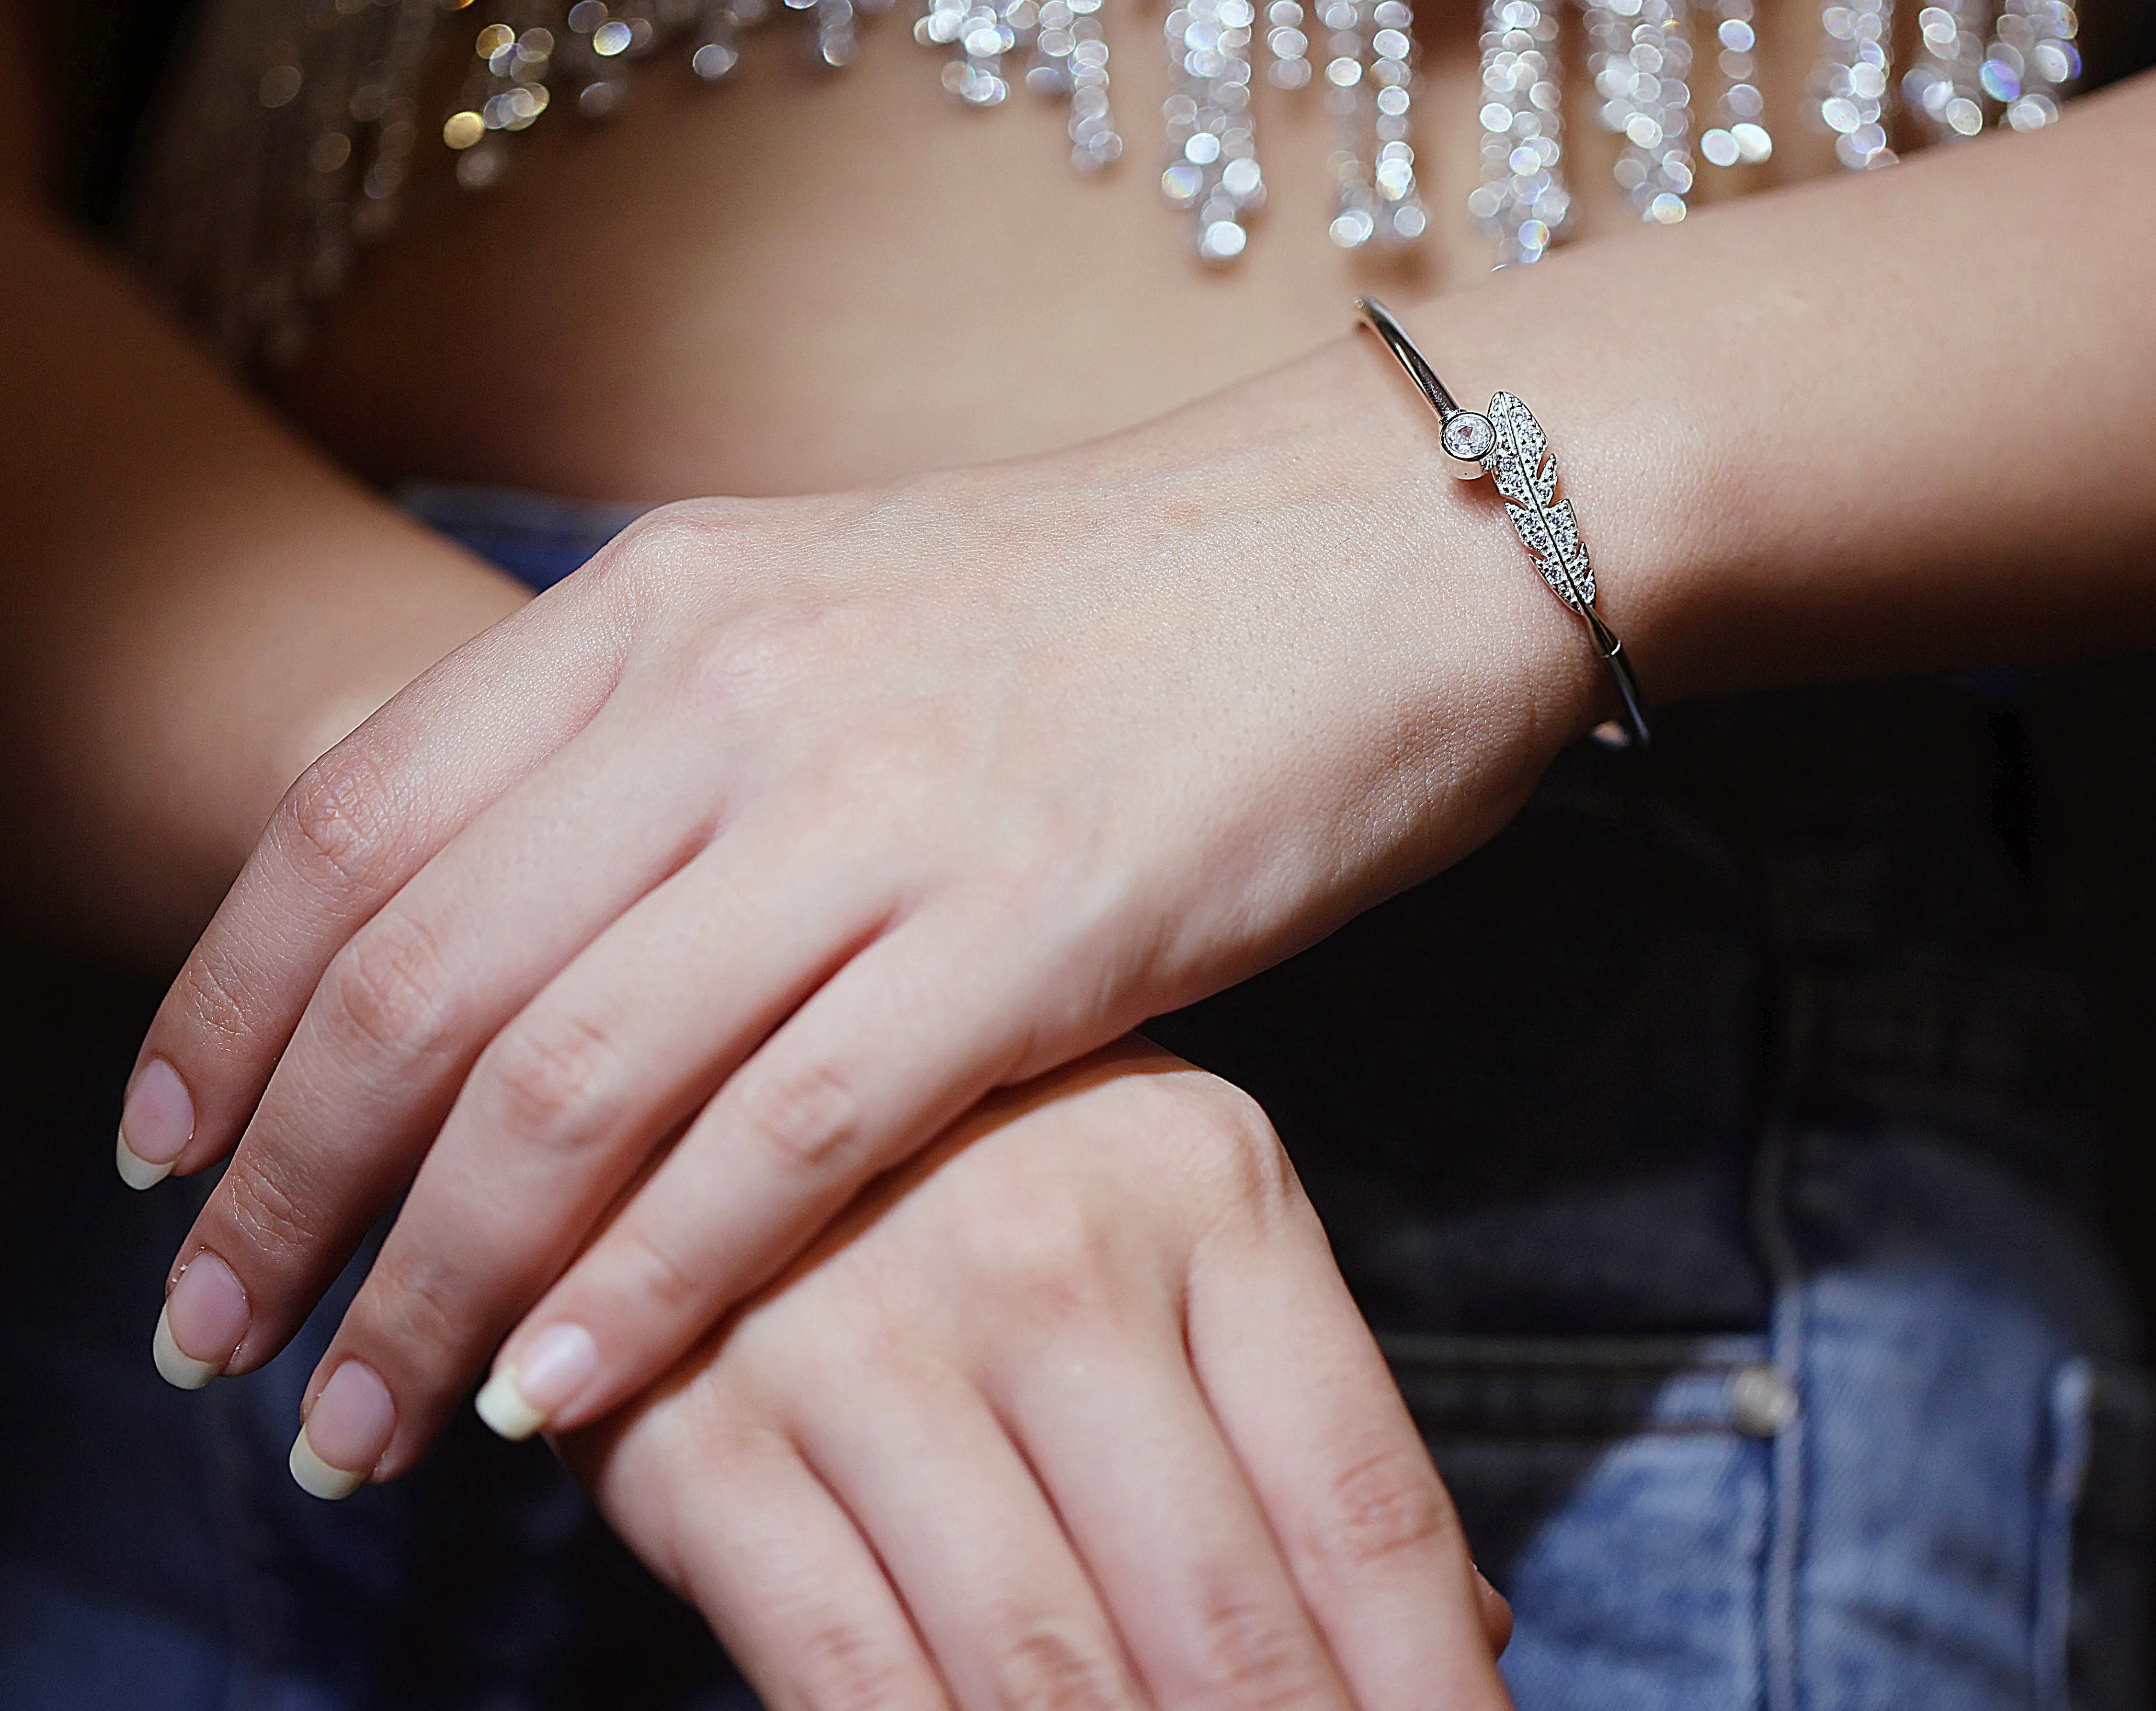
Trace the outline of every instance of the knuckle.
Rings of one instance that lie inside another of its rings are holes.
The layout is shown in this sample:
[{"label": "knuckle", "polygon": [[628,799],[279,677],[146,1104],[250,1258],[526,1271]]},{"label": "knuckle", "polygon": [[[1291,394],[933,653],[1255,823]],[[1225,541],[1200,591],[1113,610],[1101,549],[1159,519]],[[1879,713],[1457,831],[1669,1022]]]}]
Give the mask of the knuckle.
[{"label": "knuckle", "polygon": [[835,1167],[860,1133],[858,1102],[844,1074],[827,1063],[813,1063],[802,1067],[762,1068],[752,1066],[742,1077],[738,1095],[740,1118],[748,1136],[788,1169],[805,1173],[819,1173]]},{"label": "knuckle", "polygon": [[1245,1595],[1213,1599],[1202,1606],[1198,1618],[1198,1700],[1217,1711],[1275,1711],[1275,1708],[1327,1703],[1332,1697],[1324,1667],[1308,1635],[1281,1609]]},{"label": "knuckle", "polygon": [[801,1711],[925,1711],[931,1703],[921,1692],[916,1675],[896,1649],[866,1627],[843,1620],[832,1620],[810,1628],[796,1650],[794,1658],[795,1693],[788,1697]]},{"label": "knuckle", "polygon": [[1391,1446],[1361,1458],[1332,1477],[1308,1548],[1334,1574],[1353,1574],[1448,1538],[1454,1528],[1453,1518],[1433,1467],[1420,1449]]},{"label": "knuckle", "polygon": [[1038,1169],[1036,1158],[1016,1153],[991,1162],[1002,1167],[959,1178],[938,1222],[946,1277],[962,1280],[958,1298],[979,1303],[1001,1325],[1015,1320],[1045,1330],[1115,1323],[1122,1303],[1137,1299],[1150,1287],[1151,1268],[1133,1260],[1115,1210],[1125,1203],[1096,1195],[1087,1176],[1073,1178]]},{"label": "knuckle", "polygon": [[557,1014],[527,1018],[496,1038],[480,1066],[485,1097],[518,1138],[569,1150],[598,1131],[601,1117],[618,1079],[619,1052],[612,1040],[597,1026],[577,1016]]},{"label": "knuckle", "polygon": [[1132,1698],[1121,1671],[1104,1652],[1057,1626],[1039,1626],[1022,1634],[998,1662],[994,1676],[996,1700],[1004,1711],[1120,1711]]},{"label": "knuckle", "polygon": [[1066,1206],[1040,1206],[977,1231],[974,1238],[975,1270],[998,1313],[1013,1313],[1022,1322],[1050,1330],[1113,1319],[1119,1295],[1116,1244],[1111,1233],[1077,1208]]},{"label": "knuckle", "polygon": [[605,559],[643,569],[697,568],[707,564],[712,553],[742,533],[756,508],[753,502],[723,497],[678,501],[658,506],[641,514],[617,535],[606,550]]},{"label": "knuckle", "polygon": [[434,1047],[444,1031],[446,1019],[440,948],[430,929],[410,917],[391,911],[376,918],[337,955],[326,982],[336,1013],[351,1030],[377,1050],[399,1055],[422,1056]]},{"label": "knuckle", "polygon": [[1179,1148],[1185,1165],[1211,1204],[1229,1214],[1269,1225],[1302,1204],[1301,1189],[1286,1150],[1262,1107],[1250,1095],[1215,1076],[1195,1073],[1172,1077],[1152,1091],[1167,1102],[1161,1121],[1150,1128]]},{"label": "knuckle", "polygon": [[243,1046],[253,1043],[256,1030],[247,1008],[238,994],[243,988],[227,969],[223,948],[203,946],[189,958],[177,980],[177,994],[182,1013],[192,1025],[228,1045]]},{"label": "knuckle", "polygon": [[637,1224],[619,1231],[621,1273],[634,1301],[646,1312],[654,1309],[671,1318],[688,1309],[702,1304],[708,1292],[706,1279],[698,1267],[673,1250],[658,1233]]},{"label": "knuckle", "polygon": [[236,1154],[220,1181],[218,1189],[229,1227],[258,1257],[280,1270],[287,1269],[317,1245],[321,1233],[300,1199],[287,1189],[281,1179],[283,1173],[265,1159],[260,1147],[244,1147]]},{"label": "knuckle", "polygon": [[826,674],[829,651],[826,618],[782,607],[735,615],[680,656],[677,680],[669,686],[670,693],[716,728],[724,729],[750,712],[794,700],[803,685]]},{"label": "knuckle", "polygon": [[357,1329],[367,1349],[393,1354],[399,1372],[421,1376],[431,1386],[442,1368],[456,1368],[475,1334],[474,1304],[462,1287],[462,1272],[406,1258],[392,1269],[378,1264],[353,1308],[346,1335]]},{"label": "knuckle", "polygon": [[693,501],[679,501],[652,508],[627,524],[587,567],[586,580],[599,579],[654,591],[673,584],[700,557],[708,558],[715,530],[713,521],[702,516],[706,508]]},{"label": "knuckle", "polygon": [[393,849],[393,789],[376,757],[362,743],[346,742],[316,762],[299,779],[285,798],[285,822],[300,852],[350,887],[366,890],[386,878]]}]

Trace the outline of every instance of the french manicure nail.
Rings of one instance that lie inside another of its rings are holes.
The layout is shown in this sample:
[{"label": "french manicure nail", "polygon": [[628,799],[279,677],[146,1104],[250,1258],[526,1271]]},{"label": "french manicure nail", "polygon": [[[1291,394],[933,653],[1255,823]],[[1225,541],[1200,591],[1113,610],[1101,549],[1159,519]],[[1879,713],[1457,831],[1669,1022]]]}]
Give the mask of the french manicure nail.
[{"label": "french manicure nail", "polygon": [[131,1189],[145,1189],[164,1179],[192,1137],[195,1120],[192,1099],[182,1080],[169,1063],[159,1057],[148,1062],[126,1097],[115,1156],[121,1177]]},{"label": "french manicure nail", "polygon": [[479,1393],[474,1406],[485,1424],[503,1438],[514,1441],[531,1436],[589,1380],[598,1367],[598,1350],[593,1336],[581,1325],[562,1323],[538,1333],[516,1362],[503,1364]]},{"label": "french manicure nail", "polygon": [[341,1500],[367,1482],[388,1444],[395,1426],[395,1404],[381,1377],[363,1362],[350,1359],[340,1365],[319,1395],[291,1448],[288,1466],[295,1481],[311,1495],[326,1500]]},{"label": "french manicure nail", "polygon": [[160,1314],[153,1339],[153,1359],[159,1373],[171,1385],[187,1390],[198,1390],[223,1372],[249,1327],[250,1313],[245,1291],[234,1273],[215,1253],[204,1250],[190,1261],[175,1284]]}]

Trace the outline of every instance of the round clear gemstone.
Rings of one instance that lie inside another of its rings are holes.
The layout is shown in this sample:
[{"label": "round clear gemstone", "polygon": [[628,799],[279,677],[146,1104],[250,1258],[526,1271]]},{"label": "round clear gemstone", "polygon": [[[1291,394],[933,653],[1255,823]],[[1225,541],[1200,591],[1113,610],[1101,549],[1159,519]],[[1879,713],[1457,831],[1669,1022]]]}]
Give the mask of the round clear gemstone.
[{"label": "round clear gemstone", "polygon": [[1464,462],[1478,462],[1493,449],[1496,438],[1493,426],[1488,418],[1476,412],[1461,411],[1447,419],[1441,431],[1440,439],[1446,454]]}]

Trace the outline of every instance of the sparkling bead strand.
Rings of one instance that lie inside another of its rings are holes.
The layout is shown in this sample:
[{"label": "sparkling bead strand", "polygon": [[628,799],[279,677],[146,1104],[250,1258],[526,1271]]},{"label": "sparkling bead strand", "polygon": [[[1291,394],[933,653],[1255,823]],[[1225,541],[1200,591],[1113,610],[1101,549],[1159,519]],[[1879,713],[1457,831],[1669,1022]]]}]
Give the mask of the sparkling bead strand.
[{"label": "sparkling bead strand", "polygon": [[616,112],[629,95],[630,64],[655,47],[660,34],[660,23],[647,0],[614,0],[611,8],[604,0],[578,0],[566,16],[571,33],[563,59],[567,83],[575,88],[576,110],[585,118],[604,118]]},{"label": "sparkling bead strand", "polygon": [[280,244],[265,254],[259,246],[276,242],[280,217],[290,217],[280,202],[305,149],[300,114],[295,104],[305,85],[305,68],[299,44],[305,39],[305,21],[296,4],[287,4],[270,19],[270,40],[253,44],[260,51],[259,75],[250,92],[265,116],[240,131],[241,149],[229,168],[249,216],[245,223],[228,222],[211,263],[214,301],[219,306],[213,334],[219,349],[276,362],[281,339],[286,357],[296,352],[291,335],[300,327],[300,309],[290,274],[290,245]]},{"label": "sparkling bead strand", "polygon": [[813,10],[815,55],[824,64],[835,69],[851,64],[857,49],[856,8],[854,0],[816,0]]},{"label": "sparkling bead strand", "polygon": [[353,95],[352,111],[356,121],[372,126],[371,152],[365,170],[359,177],[352,224],[356,238],[368,242],[386,233],[394,222],[419,134],[418,104],[442,9],[438,0],[400,0],[383,58]]},{"label": "sparkling bead strand", "polygon": [[[477,60],[440,132],[445,143],[459,154],[456,172],[459,182],[468,189],[486,188],[498,179],[508,159],[495,134],[527,129],[550,105],[548,79],[557,44],[554,33],[538,21],[539,8],[528,3],[502,8],[511,20],[487,22],[475,35],[473,52]],[[569,13],[572,23],[588,5],[604,11],[598,0],[586,0]]]},{"label": "sparkling bead strand", "polygon": [[716,83],[729,76],[737,68],[741,55],[740,34],[768,15],[765,0],[705,0],[696,23],[695,44],[689,59],[692,73],[706,83]]},{"label": "sparkling bead strand", "polygon": [[1373,134],[1375,143],[1373,182],[1376,194],[1377,238],[1388,247],[1399,247],[1420,239],[1429,224],[1416,183],[1411,131],[1414,16],[1409,0],[1378,0],[1371,13]]},{"label": "sparkling bead strand", "polygon": [[2057,120],[2060,100],[2081,75],[2076,13],[2066,0],[2003,0],[1994,39],[1988,48],[1981,76],[1985,92],[2005,104],[2000,123],[2018,131],[2036,130]]},{"label": "sparkling bead strand", "polygon": [[294,265],[298,290],[310,299],[326,299],[343,287],[352,262],[349,170],[357,144],[352,105],[370,65],[379,59],[386,16],[368,0],[336,0],[333,10],[317,15],[328,39],[315,62],[306,92],[306,143],[302,198],[305,205],[304,239]]},{"label": "sparkling bead strand", "polygon": [[288,162],[273,192],[275,247],[264,261],[250,310],[265,358],[271,367],[288,366],[302,354],[308,337],[307,301],[333,290],[341,281],[346,250],[336,182],[350,156],[350,138],[343,126],[353,81],[356,36],[372,19],[353,25],[357,7],[323,3],[313,6],[302,27],[311,39],[304,62],[292,60],[289,84],[280,80],[275,104],[277,156]]},{"label": "sparkling bead strand", "polygon": [[1240,254],[1248,242],[1241,216],[1261,204],[1265,193],[1250,110],[1250,49],[1255,13],[1250,0],[1190,0],[1170,11],[1163,24],[1170,64],[1171,93],[1163,105],[1170,158],[1161,182],[1172,203],[1195,210],[1198,253],[1204,260],[1224,263]]},{"label": "sparkling bead strand", "polygon": [[1322,18],[1327,29],[1327,104],[1332,118],[1337,142],[1330,158],[1336,186],[1335,213],[1327,229],[1332,241],[1341,249],[1358,249],[1370,241],[1378,229],[1377,197],[1371,174],[1374,163],[1365,155],[1363,145],[1372,129],[1368,100],[1371,81],[1367,76],[1363,57],[1368,44],[1363,0],[1322,0]]},{"label": "sparkling bead strand", "polygon": [[1938,0],[1924,7],[1917,16],[1920,33],[1915,62],[1901,80],[1902,98],[1933,141],[1977,136],[1985,126],[1982,80],[1985,39],[1991,25],[1992,0]]},{"label": "sparkling bead strand", "polygon": [[1123,141],[1114,124],[1109,99],[1109,51],[1099,20],[1101,0],[1040,0],[1031,43],[1032,61],[1024,78],[1029,88],[1044,95],[1066,97],[1071,105],[1067,127],[1073,164],[1082,171],[1096,171],[1120,157]]},{"label": "sparkling bead strand", "polygon": [[1586,8],[1590,74],[1602,100],[1599,110],[1603,126],[1626,139],[1614,167],[1614,177],[1643,219],[1672,224],[1684,218],[1695,176],[1688,138],[1691,126],[1688,79],[1691,60],[1685,0],[1595,0]]},{"label": "sparkling bead strand", "polygon": [[1301,0],[1271,0],[1265,11],[1268,23],[1267,46],[1271,57],[1267,79],[1277,88],[1291,91],[1306,88],[1312,81],[1312,69],[1308,56],[1307,18]]},{"label": "sparkling bead strand", "polygon": [[1051,0],[1069,13],[1071,45],[1068,59],[1070,109],[1066,131],[1072,145],[1071,161],[1081,171],[1096,171],[1120,158],[1124,142],[1115,125],[1110,99],[1110,50],[1100,19],[1101,0]]},{"label": "sparkling bead strand", "polygon": [[1891,51],[1894,0],[1835,0],[1821,9],[1821,49],[1812,75],[1811,90],[1817,117],[1835,136],[1835,154],[1845,167],[1862,170],[1892,163],[1897,157],[1888,143],[1886,124],[1891,115]]},{"label": "sparkling bead strand", "polygon": [[1481,230],[1497,242],[1501,266],[1539,259],[1569,216],[1570,197],[1563,171],[1560,96],[1553,57],[1558,30],[1554,12],[1533,0],[1486,0],[1481,46],[1483,103],[1481,182],[1468,198],[1469,210]]},{"label": "sparkling bead strand", "polygon": [[1714,9],[1717,67],[1724,82],[1714,110],[1714,122],[1700,137],[1700,153],[1712,166],[1724,167],[1763,162],[1772,157],[1773,136],[1763,123],[1764,101],[1758,84],[1757,41],[1753,0],[1719,0]]},{"label": "sparkling bead strand", "polygon": [[1002,56],[1016,45],[1016,32],[1004,22],[999,8],[978,0],[930,0],[929,8],[916,25],[916,38],[927,44],[956,45],[959,51],[942,69],[943,87],[973,106],[998,105],[1008,97],[1009,85],[1002,73]]}]

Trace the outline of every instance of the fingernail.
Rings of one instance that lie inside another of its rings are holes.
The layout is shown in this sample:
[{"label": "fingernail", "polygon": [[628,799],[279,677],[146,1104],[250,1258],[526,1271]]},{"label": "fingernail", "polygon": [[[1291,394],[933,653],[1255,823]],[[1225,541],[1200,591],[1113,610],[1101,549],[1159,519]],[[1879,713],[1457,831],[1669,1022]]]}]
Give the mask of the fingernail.
[{"label": "fingernail", "polygon": [[341,1500],[366,1482],[388,1445],[395,1424],[395,1405],[382,1380],[367,1364],[354,1359],[341,1364],[317,1397],[291,1449],[288,1467],[295,1481],[311,1495],[326,1500]]},{"label": "fingernail", "polygon": [[223,1372],[249,1328],[250,1314],[244,1288],[228,1266],[214,1253],[204,1250],[190,1261],[174,1286],[160,1314],[153,1341],[153,1359],[159,1374],[170,1384],[184,1390],[198,1390]]},{"label": "fingernail", "polygon": [[503,1364],[479,1393],[475,1405],[482,1420],[501,1437],[514,1441],[531,1436],[590,1379],[598,1366],[598,1350],[593,1335],[581,1325],[564,1323],[553,1326],[536,1336],[517,1362]]},{"label": "fingernail", "polygon": [[146,1189],[165,1178],[192,1137],[195,1120],[191,1097],[176,1070],[163,1059],[151,1059],[127,1093],[117,1138],[116,1163],[121,1177],[131,1189]]}]

